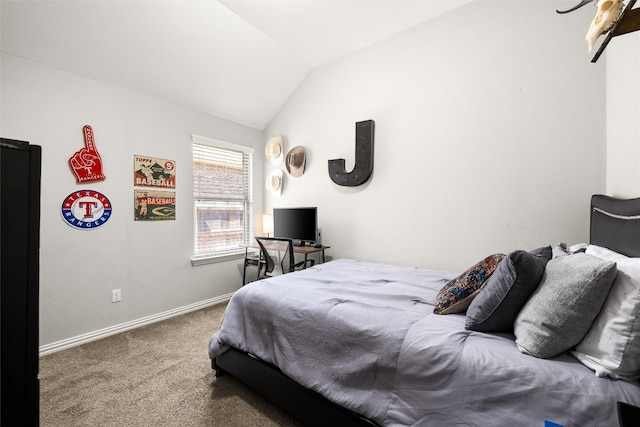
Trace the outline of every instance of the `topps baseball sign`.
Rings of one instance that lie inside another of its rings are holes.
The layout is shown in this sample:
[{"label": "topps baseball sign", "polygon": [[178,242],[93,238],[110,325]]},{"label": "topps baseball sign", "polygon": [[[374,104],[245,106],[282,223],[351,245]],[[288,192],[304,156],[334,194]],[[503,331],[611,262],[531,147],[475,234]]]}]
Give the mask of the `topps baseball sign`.
[{"label": "topps baseball sign", "polygon": [[171,189],[175,189],[175,183],[176,179],[175,172],[175,161],[171,160],[157,158],[146,156],[134,155],[134,186],[153,187]]}]

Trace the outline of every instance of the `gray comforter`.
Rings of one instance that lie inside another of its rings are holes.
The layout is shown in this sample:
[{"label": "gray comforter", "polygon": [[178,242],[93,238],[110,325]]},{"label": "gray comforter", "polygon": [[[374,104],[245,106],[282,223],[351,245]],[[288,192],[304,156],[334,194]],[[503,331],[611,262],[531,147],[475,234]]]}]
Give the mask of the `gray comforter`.
[{"label": "gray comforter", "polygon": [[640,387],[635,383],[599,378],[569,354],[546,360],[520,354],[511,335],[478,333],[464,330],[464,315],[434,315],[433,306],[438,291],[455,273],[349,260],[337,260],[302,271],[252,283],[235,292],[225,313],[221,330],[210,339],[209,355],[212,359],[232,347],[248,352],[279,367],[284,373],[305,387],[315,390],[329,399],[384,426],[414,425],[429,426],[544,426],[544,419],[566,426],[617,426],[616,400],[640,405]]}]

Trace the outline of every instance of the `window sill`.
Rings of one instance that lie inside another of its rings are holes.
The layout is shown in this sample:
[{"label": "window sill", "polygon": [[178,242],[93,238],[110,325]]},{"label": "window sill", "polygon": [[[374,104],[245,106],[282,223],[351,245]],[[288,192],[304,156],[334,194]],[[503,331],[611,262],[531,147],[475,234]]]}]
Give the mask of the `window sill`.
[{"label": "window sill", "polygon": [[243,259],[245,255],[243,250],[242,252],[237,252],[220,255],[201,257],[191,259],[191,265],[194,267],[204,265],[229,261]]}]

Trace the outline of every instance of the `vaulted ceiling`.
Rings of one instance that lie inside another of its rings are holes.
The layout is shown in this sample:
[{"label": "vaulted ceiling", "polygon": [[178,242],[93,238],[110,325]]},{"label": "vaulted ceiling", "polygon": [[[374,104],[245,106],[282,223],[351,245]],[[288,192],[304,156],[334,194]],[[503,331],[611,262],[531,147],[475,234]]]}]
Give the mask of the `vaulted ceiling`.
[{"label": "vaulted ceiling", "polygon": [[69,72],[126,88],[258,129],[264,129],[312,69],[472,1],[468,0],[135,0],[1,0],[0,7],[2,52]]}]

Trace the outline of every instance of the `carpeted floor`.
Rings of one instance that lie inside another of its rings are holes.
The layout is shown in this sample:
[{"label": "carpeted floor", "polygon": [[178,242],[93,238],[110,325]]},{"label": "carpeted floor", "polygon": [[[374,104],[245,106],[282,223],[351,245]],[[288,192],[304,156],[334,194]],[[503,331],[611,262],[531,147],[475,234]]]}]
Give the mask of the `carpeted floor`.
[{"label": "carpeted floor", "polygon": [[278,408],[228,375],[216,378],[211,368],[207,352],[209,338],[218,329],[226,304],[221,304],[207,308],[46,356],[40,359],[41,427],[108,426],[126,427],[253,426],[299,426],[299,424]]}]

